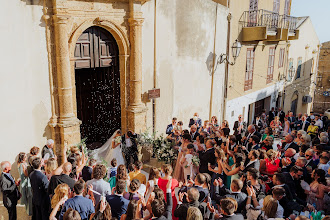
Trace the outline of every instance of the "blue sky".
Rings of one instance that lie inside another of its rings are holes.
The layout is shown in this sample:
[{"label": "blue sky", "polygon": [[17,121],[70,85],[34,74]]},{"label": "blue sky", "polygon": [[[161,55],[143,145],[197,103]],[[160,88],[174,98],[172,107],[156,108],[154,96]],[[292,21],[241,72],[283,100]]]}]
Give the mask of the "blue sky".
[{"label": "blue sky", "polygon": [[321,43],[328,41],[330,41],[330,0],[292,0],[291,15],[294,16],[300,17],[301,16],[310,16],[311,19],[314,27]]}]

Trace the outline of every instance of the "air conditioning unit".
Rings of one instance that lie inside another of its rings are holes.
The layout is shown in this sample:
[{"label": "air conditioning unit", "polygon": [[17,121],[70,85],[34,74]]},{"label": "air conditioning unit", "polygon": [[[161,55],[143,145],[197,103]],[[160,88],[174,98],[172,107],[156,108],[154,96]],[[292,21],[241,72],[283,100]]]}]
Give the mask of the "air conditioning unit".
[{"label": "air conditioning unit", "polygon": [[303,96],[302,98],[302,102],[305,103],[311,103],[312,101],[312,97],[310,96]]}]

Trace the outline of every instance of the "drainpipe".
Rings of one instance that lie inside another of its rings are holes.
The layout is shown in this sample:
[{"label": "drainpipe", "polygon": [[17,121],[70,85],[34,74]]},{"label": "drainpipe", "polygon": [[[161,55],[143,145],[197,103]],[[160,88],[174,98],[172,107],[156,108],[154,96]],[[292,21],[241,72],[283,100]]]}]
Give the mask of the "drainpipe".
[{"label": "drainpipe", "polygon": [[[157,51],[156,48],[156,13],[157,0],[154,0],[154,61],[153,78],[153,87],[156,88],[157,88],[157,68],[156,63],[157,65],[156,54]],[[156,131],[156,99],[152,99],[152,103],[153,121],[153,133],[157,132]]]},{"label": "drainpipe", "polygon": [[211,121],[212,113],[213,97],[213,91],[214,77],[216,61],[216,56],[215,52],[216,44],[216,39],[217,25],[217,21],[218,13],[217,15],[218,8],[218,4],[217,2],[216,7],[215,22],[214,39],[213,56],[213,63],[211,79],[211,88],[210,99],[209,116],[209,121]]},{"label": "drainpipe", "polygon": [[[229,68],[229,64],[230,63],[226,62],[225,71],[224,88],[224,97],[223,102],[222,121],[224,121],[226,117],[226,105],[228,94],[228,80]],[[230,38],[231,28],[230,30],[231,20],[232,16],[230,12],[227,17],[227,42],[226,53],[229,57],[230,45]],[[230,0],[228,0],[227,5],[228,9],[230,6]]]}]

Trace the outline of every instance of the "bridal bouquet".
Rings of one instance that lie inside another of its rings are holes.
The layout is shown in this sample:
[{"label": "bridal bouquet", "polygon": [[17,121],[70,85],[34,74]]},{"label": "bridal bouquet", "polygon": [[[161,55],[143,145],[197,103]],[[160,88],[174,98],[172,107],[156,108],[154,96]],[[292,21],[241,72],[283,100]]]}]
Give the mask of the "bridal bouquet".
[{"label": "bridal bouquet", "polygon": [[199,157],[195,155],[195,156],[192,157],[191,161],[194,166],[198,167],[200,165],[200,161]]},{"label": "bridal bouquet", "polygon": [[121,136],[117,136],[115,139],[115,143],[117,144],[121,143],[122,139],[122,137]]}]

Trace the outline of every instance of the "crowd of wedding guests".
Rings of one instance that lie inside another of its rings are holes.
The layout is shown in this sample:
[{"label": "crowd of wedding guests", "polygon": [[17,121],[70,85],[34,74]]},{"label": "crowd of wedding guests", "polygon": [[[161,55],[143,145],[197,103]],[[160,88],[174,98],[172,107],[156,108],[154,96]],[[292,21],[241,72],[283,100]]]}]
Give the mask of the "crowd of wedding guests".
[{"label": "crowd of wedding guests", "polygon": [[230,130],[227,120],[219,124],[216,115],[210,121],[201,119],[196,112],[189,122],[188,129],[184,129],[182,121],[173,118],[172,123],[166,127],[167,140],[171,142],[178,159],[171,164],[164,164],[160,169],[149,166],[147,176],[143,170],[143,163],[137,160],[130,164],[118,164],[116,159],[109,161],[107,166],[85,155],[83,151],[77,147],[70,147],[70,155],[65,154],[59,161],[53,151],[54,141],[49,139],[43,148],[32,147],[29,153],[20,153],[17,158],[17,163],[20,179],[16,180],[10,175],[11,165],[7,160],[1,163],[2,173],[0,179],[0,187],[3,194],[3,202],[8,211],[9,219],[17,219],[16,206],[19,200],[25,207],[28,215],[32,215],[32,219],[121,219],[125,220],[138,219],[178,219],[182,220],[223,219],[241,220],[276,219],[295,219],[299,220],[314,219],[330,220],[330,168],[329,122],[326,117],[314,113],[294,116],[292,112],[286,114],[279,108],[270,110],[267,115],[265,110],[249,126],[241,115]]}]

